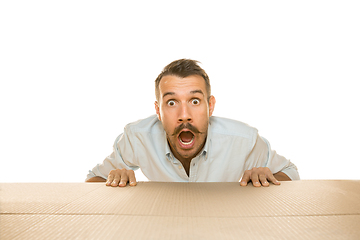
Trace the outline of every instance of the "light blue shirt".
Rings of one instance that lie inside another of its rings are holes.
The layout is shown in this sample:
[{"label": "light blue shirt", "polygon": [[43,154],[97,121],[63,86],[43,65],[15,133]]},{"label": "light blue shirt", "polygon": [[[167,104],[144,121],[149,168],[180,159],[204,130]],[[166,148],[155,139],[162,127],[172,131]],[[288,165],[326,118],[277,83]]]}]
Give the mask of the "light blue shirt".
[{"label": "light blue shirt", "polygon": [[238,121],[212,116],[209,121],[208,135],[204,147],[196,157],[192,159],[188,176],[180,161],[175,158],[171,151],[167,141],[165,130],[155,114],[147,118],[127,125],[124,129],[124,133],[120,134],[115,140],[113,153],[106,158],[103,163],[95,166],[87,175],[87,179],[97,176],[107,179],[109,172],[114,169],[119,169],[123,168],[135,170],[140,168],[144,175],[151,181],[174,182],[234,182],[240,180],[245,170],[251,169],[254,167],[268,167],[274,174],[281,171],[294,180],[300,179],[296,166],[288,160],[271,149],[267,140],[259,136],[257,129]]}]

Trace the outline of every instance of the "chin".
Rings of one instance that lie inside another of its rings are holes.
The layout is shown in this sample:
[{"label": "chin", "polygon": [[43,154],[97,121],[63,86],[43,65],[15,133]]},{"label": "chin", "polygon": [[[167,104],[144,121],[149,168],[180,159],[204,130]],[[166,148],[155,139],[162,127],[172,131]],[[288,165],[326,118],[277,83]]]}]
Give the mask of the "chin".
[{"label": "chin", "polygon": [[188,159],[196,157],[197,151],[194,150],[196,149],[186,150],[180,149],[180,151],[178,151],[178,154],[183,158]]}]

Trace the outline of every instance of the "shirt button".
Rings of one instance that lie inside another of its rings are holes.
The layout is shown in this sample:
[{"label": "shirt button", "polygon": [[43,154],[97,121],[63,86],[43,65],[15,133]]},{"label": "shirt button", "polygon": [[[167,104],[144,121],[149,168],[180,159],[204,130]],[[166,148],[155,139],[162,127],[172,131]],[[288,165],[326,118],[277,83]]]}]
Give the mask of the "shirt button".
[{"label": "shirt button", "polygon": [[193,166],[197,165],[195,164],[194,162]]},{"label": "shirt button", "polygon": [[182,166],[180,165],[177,167],[180,169],[182,169]]}]

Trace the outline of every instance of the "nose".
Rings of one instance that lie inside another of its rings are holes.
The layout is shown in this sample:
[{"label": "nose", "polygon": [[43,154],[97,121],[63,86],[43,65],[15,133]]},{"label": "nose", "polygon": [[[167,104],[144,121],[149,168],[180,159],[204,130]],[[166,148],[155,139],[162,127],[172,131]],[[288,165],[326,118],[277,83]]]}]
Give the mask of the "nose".
[{"label": "nose", "polygon": [[180,109],[179,117],[178,118],[178,122],[183,123],[188,122],[192,122],[192,118],[191,113],[189,108],[190,107],[186,105],[188,104],[183,104]]}]

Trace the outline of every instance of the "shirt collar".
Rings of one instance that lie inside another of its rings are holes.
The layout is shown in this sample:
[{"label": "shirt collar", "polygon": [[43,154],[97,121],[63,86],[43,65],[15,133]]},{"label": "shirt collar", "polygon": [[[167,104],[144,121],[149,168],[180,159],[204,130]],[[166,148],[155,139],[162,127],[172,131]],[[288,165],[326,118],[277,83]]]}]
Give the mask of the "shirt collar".
[{"label": "shirt collar", "polygon": [[167,157],[168,161],[169,160],[174,156],[172,156],[172,152],[171,151],[167,140],[167,136],[165,132],[164,144],[165,142],[165,153]]}]

